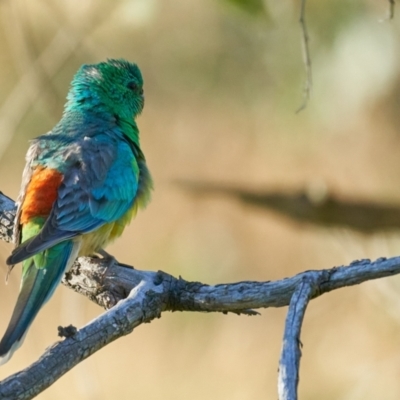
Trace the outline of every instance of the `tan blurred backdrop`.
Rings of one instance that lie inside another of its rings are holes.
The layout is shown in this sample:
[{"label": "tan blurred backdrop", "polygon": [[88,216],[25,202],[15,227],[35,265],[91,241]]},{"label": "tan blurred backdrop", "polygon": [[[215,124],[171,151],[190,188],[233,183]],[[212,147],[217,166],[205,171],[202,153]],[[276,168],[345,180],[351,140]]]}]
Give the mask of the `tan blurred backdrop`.
[{"label": "tan blurred backdrop", "polygon": [[[319,269],[350,263],[353,259],[398,255],[400,251],[400,234],[395,232],[364,235],[343,229],[328,229],[295,223],[273,213],[245,207],[224,197],[196,196],[173,183],[176,179],[198,180],[256,188],[294,189],[324,181],[337,195],[400,204],[400,15],[386,22],[387,2],[352,0],[308,0],[307,11],[314,76],[314,91],[308,107],[298,115],[294,113],[301,103],[304,74],[298,21],[299,1],[181,0],[127,0],[109,1],[4,0],[0,4],[0,190],[16,199],[28,140],[51,129],[60,116],[70,80],[81,63],[97,62],[109,57],[122,57],[140,64],[145,80],[146,106],[139,120],[143,147],[156,184],[152,203],[108,250],[121,261],[142,269],[163,270],[174,275],[211,284],[244,280],[274,280],[308,269]],[[277,368],[286,309],[267,309],[258,317],[170,313],[110,345],[79,365],[37,398],[46,399],[276,399]],[[396,277],[330,293],[312,302],[304,320],[300,391],[301,399],[400,399],[400,281]],[[79,328],[102,312],[100,308],[62,286],[35,321],[24,344],[11,361],[0,369],[0,380],[30,364],[57,339],[57,326],[72,324]],[[0,331],[4,331],[14,305],[19,284],[19,271],[16,267],[7,286],[0,280]],[[0,242],[1,276],[6,274],[5,260],[12,246]]]}]

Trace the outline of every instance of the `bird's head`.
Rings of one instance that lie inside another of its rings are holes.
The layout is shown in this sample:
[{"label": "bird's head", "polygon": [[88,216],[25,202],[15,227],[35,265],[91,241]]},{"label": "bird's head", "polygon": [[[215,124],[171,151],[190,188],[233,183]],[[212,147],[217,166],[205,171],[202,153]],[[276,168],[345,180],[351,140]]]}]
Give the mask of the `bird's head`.
[{"label": "bird's head", "polygon": [[84,109],[92,109],[96,112],[109,112],[120,118],[130,119],[136,117],[142,110],[144,105],[143,82],[142,76],[140,70],[137,65],[122,59],[110,59],[105,62],[97,63],[99,64],[84,65],[80,68],[74,77],[71,84],[71,88],[67,97],[68,101],[66,107],[66,111],[70,110],[77,106]]}]

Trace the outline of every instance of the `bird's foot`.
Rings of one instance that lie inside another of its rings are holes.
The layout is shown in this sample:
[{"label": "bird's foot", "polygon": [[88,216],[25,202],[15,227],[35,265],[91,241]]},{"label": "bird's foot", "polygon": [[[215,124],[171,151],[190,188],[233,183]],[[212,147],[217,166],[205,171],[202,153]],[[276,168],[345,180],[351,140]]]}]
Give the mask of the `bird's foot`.
[{"label": "bird's foot", "polygon": [[119,264],[115,257],[110,254],[103,249],[99,249],[101,250],[97,251],[98,254],[101,255],[103,262],[107,263],[108,265]]},{"label": "bird's foot", "polygon": [[117,265],[120,267],[128,268],[130,269],[134,269],[134,267],[129,265],[118,262],[115,257],[110,254],[103,249],[101,249],[96,253],[98,254],[102,257],[101,260],[111,266],[112,265]]}]

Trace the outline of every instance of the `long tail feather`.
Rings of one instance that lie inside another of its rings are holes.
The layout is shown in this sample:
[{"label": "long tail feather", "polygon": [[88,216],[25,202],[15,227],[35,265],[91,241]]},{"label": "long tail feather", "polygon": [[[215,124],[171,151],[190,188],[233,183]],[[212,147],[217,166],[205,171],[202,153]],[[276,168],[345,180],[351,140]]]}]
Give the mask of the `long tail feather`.
[{"label": "long tail feather", "polygon": [[0,365],[6,363],[11,357],[14,352],[21,346],[27,331],[40,309],[49,299],[60,282],[66,270],[75,259],[78,248],[78,244],[71,241],[65,241],[46,251],[46,262],[44,268],[37,268],[34,264],[33,258],[24,262],[31,265],[24,265],[24,273],[20,291],[14,311],[7,329],[0,343]]}]

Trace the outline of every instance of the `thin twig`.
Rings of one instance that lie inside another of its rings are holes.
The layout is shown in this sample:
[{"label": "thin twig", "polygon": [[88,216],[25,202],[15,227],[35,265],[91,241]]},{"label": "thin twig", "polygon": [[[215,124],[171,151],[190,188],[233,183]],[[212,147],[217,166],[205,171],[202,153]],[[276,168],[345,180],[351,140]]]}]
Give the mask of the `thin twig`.
[{"label": "thin twig", "polygon": [[389,2],[389,6],[386,18],[384,18],[379,22],[389,21],[387,20],[392,20],[394,17],[394,10],[396,1],[394,0],[388,0]]},{"label": "thin twig", "polygon": [[394,19],[395,9],[395,0],[388,0],[388,7],[387,14],[385,18],[379,19],[379,22],[383,22],[392,20]]},{"label": "thin twig", "polygon": [[395,0],[388,0],[389,2],[389,8],[388,19],[392,20],[394,18],[395,8]]},{"label": "thin twig", "polygon": [[303,101],[299,108],[295,111],[298,113],[306,108],[309,100],[312,88],[312,64],[310,52],[309,47],[309,39],[306,21],[305,17],[306,13],[305,12],[306,0],[301,0],[301,5],[299,22],[301,27],[302,39],[303,57],[303,61],[305,69],[306,76],[304,84],[303,95]]}]

